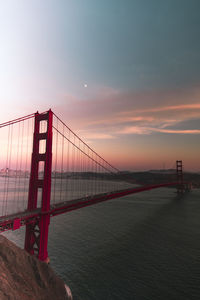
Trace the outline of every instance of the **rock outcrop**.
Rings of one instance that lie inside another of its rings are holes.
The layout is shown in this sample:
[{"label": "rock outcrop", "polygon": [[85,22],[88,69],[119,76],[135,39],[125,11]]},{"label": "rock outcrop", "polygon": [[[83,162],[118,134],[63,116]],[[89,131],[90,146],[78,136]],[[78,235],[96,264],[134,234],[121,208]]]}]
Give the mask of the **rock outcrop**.
[{"label": "rock outcrop", "polygon": [[30,255],[25,251],[19,248],[14,244],[4,237],[5,236],[0,235],[0,300],[59,300],[70,299],[67,295],[66,288],[64,283],[54,272],[49,265],[40,261],[34,257]]}]

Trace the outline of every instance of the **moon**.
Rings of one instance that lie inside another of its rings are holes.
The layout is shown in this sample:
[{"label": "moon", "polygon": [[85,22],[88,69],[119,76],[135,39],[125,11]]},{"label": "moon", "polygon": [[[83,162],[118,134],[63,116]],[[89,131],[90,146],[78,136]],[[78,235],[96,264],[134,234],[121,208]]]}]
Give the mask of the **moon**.
[{"label": "moon", "polygon": [[84,87],[85,88],[89,87],[88,86],[85,82]]}]

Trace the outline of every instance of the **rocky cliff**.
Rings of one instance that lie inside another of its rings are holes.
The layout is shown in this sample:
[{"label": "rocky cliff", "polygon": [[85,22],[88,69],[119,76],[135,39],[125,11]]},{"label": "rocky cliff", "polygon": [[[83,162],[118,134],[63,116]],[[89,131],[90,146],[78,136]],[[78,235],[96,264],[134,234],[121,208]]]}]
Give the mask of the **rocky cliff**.
[{"label": "rocky cliff", "polygon": [[70,299],[67,295],[66,288],[64,283],[54,272],[49,265],[38,260],[23,250],[19,248],[14,244],[5,238],[4,236],[0,235],[0,300],[59,300]]}]

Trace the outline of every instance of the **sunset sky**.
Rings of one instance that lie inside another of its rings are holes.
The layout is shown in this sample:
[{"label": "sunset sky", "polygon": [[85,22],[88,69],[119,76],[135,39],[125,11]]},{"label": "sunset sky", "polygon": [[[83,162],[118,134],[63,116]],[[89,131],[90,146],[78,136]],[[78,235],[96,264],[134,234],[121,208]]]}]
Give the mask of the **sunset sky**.
[{"label": "sunset sky", "polygon": [[71,128],[102,156],[121,170],[145,170],[155,168],[173,168],[175,160],[182,159],[186,170],[200,171],[200,37],[200,0],[194,0],[41,0],[8,0],[0,2],[0,123],[31,113],[51,109]]}]

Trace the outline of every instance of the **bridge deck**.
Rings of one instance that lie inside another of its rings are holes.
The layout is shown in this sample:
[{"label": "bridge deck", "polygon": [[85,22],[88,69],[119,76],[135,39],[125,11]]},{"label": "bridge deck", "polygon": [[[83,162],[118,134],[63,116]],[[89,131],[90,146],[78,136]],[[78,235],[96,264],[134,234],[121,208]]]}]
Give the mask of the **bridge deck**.
[{"label": "bridge deck", "polygon": [[[53,205],[51,205],[49,212],[51,217],[52,217],[68,212],[88,206],[96,204],[102,202],[132,194],[150,190],[158,188],[175,186],[179,183],[176,182],[169,183],[165,183],[153,185],[150,185],[135,187],[131,189],[119,190],[107,193],[100,194],[69,201],[67,201]],[[15,230],[23,226],[31,223],[35,223],[43,213],[39,207],[38,209],[30,211],[26,211],[15,214],[0,217],[0,232],[11,230]]]}]

